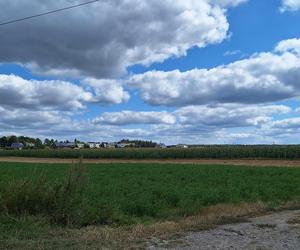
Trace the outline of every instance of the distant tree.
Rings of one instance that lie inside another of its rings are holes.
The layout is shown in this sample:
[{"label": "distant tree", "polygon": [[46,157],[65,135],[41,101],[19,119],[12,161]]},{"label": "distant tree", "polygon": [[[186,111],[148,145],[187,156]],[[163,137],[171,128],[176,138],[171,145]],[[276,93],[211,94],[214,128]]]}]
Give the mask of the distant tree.
[{"label": "distant tree", "polygon": [[44,140],[44,145],[46,146],[50,146],[51,141],[47,138]]},{"label": "distant tree", "polygon": [[43,142],[38,138],[35,139],[35,144],[36,148],[43,148],[44,146],[43,147]]},{"label": "distant tree", "polygon": [[7,146],[11,146],[13,143],[17,143],[18,141],[18,140],[17,136],[13,136],[15,135],[8,137],[8,139]]},{"label": "distant tree", "polygon": [[9,145],[6,144],[8,144],[8,140],[6,136],[4,136],[0,138],[0,147],[4,147],[3,148]]},{"label": "distant tree", "polygon": [[148,148],[156,147],[157,145],[157,143],[151,141],[135,140],[123,139],[119,142],[121,143],[125,143],[132,144],[131,148],[132,147],[145,148],[149,147]]}]

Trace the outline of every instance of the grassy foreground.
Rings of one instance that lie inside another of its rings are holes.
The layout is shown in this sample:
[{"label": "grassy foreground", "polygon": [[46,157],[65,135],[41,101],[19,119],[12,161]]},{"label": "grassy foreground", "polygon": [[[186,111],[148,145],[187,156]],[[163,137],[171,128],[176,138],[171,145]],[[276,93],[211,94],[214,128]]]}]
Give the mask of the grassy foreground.
[{"label": "grassy foreground", "polygon": [[150,224],[168,220],[174,220],[203,213],[207,208],[220,204],[234,204],[263,202],[276,205],[290,201],[300,201],[300,169],[280,168],[262,168],[246,167],[182,165],[122,164],[116,164],[77,166],[60,165],[34,164],[0,163],[0,245],[16,247],[16,242],[21,243],[44,242],[51,239],[51,232],[55,231],[62,242],[70,230],[85,230],[86,226],[107,226],[114,227],[141,224]]}]

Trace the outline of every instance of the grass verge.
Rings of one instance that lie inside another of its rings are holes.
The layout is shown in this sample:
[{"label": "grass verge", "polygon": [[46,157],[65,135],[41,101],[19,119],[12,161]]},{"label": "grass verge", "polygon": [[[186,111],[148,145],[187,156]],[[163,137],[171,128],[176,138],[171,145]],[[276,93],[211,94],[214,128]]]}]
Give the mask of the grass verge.
[{"label": "grass verge", "polygon": [[246,203],[242,203],[238,205],[221,204],[204,209],[201,214],[175,220],[170,220],[158,222],[151,224],[141,224],[126,226],[110,227],[112,226],[90,226],[82,228],[76,228],[60,227],[50,224],[44,218],[38,217],[24,217],[16,219],[1,218],[0,230],[1,234],[0,239],[0,249],[41,249],[45,250],[60,249],[143,249],[150,245],[152,246],[166,240],[170,240],[177,239],[188,231],[199,231],[212,229],[218,225],[234,223],[246,222],[249,216],[257,216],[262,215],[268,212],[274,212],[289,209],[300,209],[300,202],[288,202],[275,207],[269,203],[256,202],[251,204]]}]

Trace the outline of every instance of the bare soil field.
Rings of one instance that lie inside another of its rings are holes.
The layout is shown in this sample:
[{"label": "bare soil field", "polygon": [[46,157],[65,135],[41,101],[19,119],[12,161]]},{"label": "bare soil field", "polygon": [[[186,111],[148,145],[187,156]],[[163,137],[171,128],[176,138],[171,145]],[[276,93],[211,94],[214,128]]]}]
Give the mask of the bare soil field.
[{"label": "bare soil field", "polygon": [[[300,160],[285,160],[263,159],[236,159],[232,160],[210,159],[179,159],[157,160],[150,159],[148,160],[137,160],[115,159],[83,159],[83,163],[88,164],[106,164],[110,163],[114,164],[125,163],[123,164],[140,163],[145,163],[168,164],[195,164],[204,165],[211,164],[230,165],[266,167],[293,167],[300,168]],[[0,157],[0,162],[7,162],[30,163],[37,163],[60,164],[68,164],[75,163],[79,161],[78,159],[71,159],[49,158],[42,158],[20,157]]]}]

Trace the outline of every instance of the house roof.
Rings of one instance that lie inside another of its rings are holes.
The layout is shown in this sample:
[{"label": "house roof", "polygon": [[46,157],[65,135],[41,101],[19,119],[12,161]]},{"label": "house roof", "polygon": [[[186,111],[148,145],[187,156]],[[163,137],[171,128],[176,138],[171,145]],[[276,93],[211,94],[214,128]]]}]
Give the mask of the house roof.
[{"label": "house roof", "polygon": [[12,143],[11,146],[13,148],[17,148],[24,147],[24,144],[22,143]]}]

